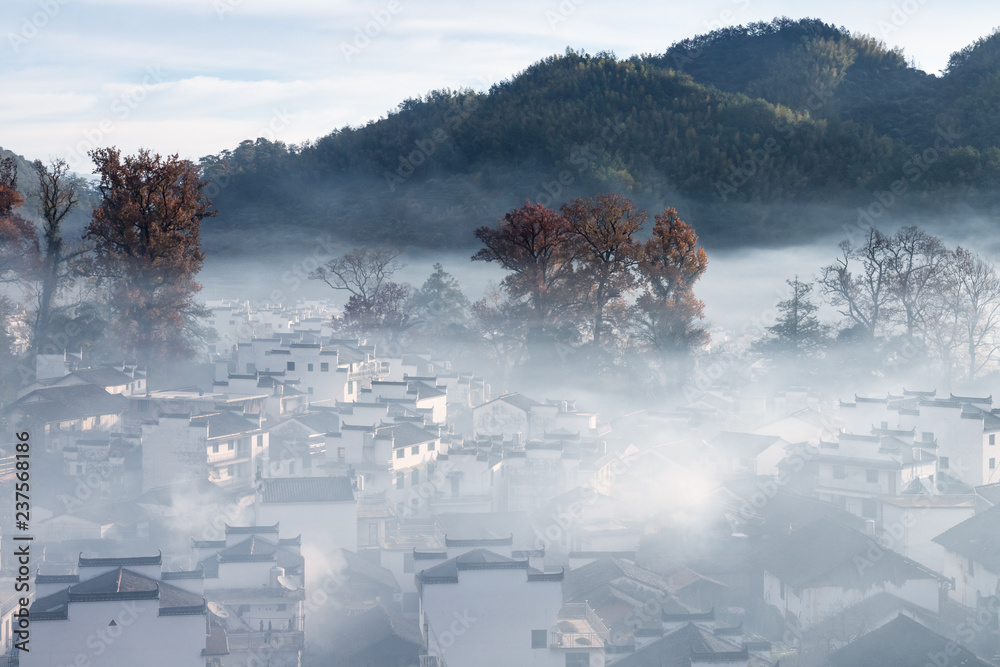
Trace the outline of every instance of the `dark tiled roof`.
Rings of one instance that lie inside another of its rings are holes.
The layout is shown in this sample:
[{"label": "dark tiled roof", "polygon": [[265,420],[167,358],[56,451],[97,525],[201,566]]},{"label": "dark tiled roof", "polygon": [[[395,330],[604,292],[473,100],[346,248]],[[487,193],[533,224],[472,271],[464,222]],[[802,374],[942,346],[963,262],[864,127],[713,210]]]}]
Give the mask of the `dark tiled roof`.
[{"label": "dark tiled roof", "polygon": [[518,393],[509,393],[494,400],[498,401],[502,401],[514,406],[521,410],[528,412],[534,407],[542,406],[543,404],[530,398]]},{"label": "dark tiled roof", "polygon": [[394,448],[401,448],[428,442],[438,439],[438,435],[425,430],[410,422],[397,423],[397,424],[382,426],[376,429],[376,439],[384,440],[392,438],[394,442]]},{"label": "dark tiled roof", "polygon": [[298,415],[292,418],[315,433],[328,433],[340,431],[340,416],[335,412],[314,412]]},{"label": "dark tiled roof", "polygon": [[[620,667],[690,667],[692,654],[706,657],[713,656],[721,657],[739,651],[740,647],[716,636],[692,623],[688,623],[659,639],[653,641],[614,663]],[[744,654],[743,663],[748,659]]]},{"label": "dark tiled roof", "polygon": [[761,565],[787,585],[798,588],[826,585],[850,589],[867,588],[889,582],[900,585],[908,580],[938,578],[936,574],[915,562],[881,546],[872,538],[829,519],[820,519],[776,541],[763,550],[760,559]]},{"label": "dark tiled roof", "polygon": [[161,554],[154,556],[115,558],[107,558],[103,557],[93,558],[84,558],[81,553],[78,563],[78,567],[82,568],[87,567],[125,567],[148,566],[159,566],[163,563]]},{"label": "dark tiled roof", "polygon": [[76,385],[38,389],[26,395],[13,404],[11,409],[18,409],[24,412],[27,417],[45,423],[82,418],[90,416],[122,413],[128,408],[129,399],[121,395],[109,393],[102,388],[91,384]]},{"label": "dark tiled roof", "polygon": [[518,561],[481,548],[460,555],[445,562],[420,572],[417,576],[418,581],[423,584],[432,583],[457,583],[459,570],[512,569],[518,569],[529,570],[528,560]]},{"label": "dark tiled roof", "polygon": [[194,416],[191,420],[191,424],[199,424],[208,423],[208,438],[210,439],[251,432],[260,430],[259,425],[246,419],[239,415],[228,411],[224,411],[214,414]]},{"label": "dark tiled roof", "polygon": [[205,599],[201,596],[122,567],[118,568],[71,586],[63,590],[35,601],[31,608],[32,620],[51,620],[68,618],[68,604],[102,601],[148,599],[157,599],[160,615],[198,614],[205,612]]},{"label": "dark tiled roof", "polygon": [[1000,573],[1000,505],[985,510],[971,517],[933,538],[934,542],[961,556],[975,560],[994,573]]},{"label": "dark tiled roof", "polygon": [[892,621],[860,638],[830,655],[826,663],[832,667],[921,667],[931,662],[929,656],[938,656],[951,667],[989,667],[990,663],[983,661],[954,641],[933,632],[919,623],[900,614]]},{"label": "dark tiled roof", "polygon": [[669,582],[659,574],[617,558],[602,558],[567,572],[564,585],[564,600],[581,599],[586,596],[587,592],[591,591],[620,579],[628,579],[642,586],[666,593],[670,591]]},{"label": "dark tiled roof", "polygon": [[324,502],[354,502],[354,495],[350,479],[346,477],[309,477],[307,478],[276,478],[262,480],[260,488],[263,502],[267,503]]},{"label": "dark tiled roof", "polygon": [[96,368],[94,369],[83,369],[75,371],[69,375],[75,376],[91,384],[103,387],[114,387],[127,385],[135,381],[132,377],[120,371],[109,368]]}]

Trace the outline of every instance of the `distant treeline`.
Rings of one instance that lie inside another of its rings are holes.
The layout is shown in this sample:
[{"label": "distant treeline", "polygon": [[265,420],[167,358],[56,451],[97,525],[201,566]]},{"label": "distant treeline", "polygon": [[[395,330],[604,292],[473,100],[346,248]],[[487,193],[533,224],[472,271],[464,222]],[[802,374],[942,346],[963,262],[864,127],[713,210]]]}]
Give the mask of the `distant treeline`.
[{"label": "distant treeline", "polygon": [[801,213],[817,203],[843,205],[853,219],[863,210],[900,217],[913,211],[946,217],[954,204],[985,213],[996,207],[1000,164],[1000,66],[1000,34],[989,35],[952,56],[943,76],[925,74],[877,40],[814,20],[780,20],[729,28],[677,43],[660,55],[619,59],[608,53],[589,55],[571,51],[543,60],[485,93],[443,90],[403,102],[389,116],[360,127],[345,127],[299,147],[260,139],[200,160],[221,216],[204,229],[207,249],[250,251],[278,230],[329,231],[348,242],[404,244],[417,247],[474,246],[474,229],[529,201],[552,206],[571,197],[619,190],[651,210],[675,204],[712,244],[777,243],[806,238],[838,222]]}]

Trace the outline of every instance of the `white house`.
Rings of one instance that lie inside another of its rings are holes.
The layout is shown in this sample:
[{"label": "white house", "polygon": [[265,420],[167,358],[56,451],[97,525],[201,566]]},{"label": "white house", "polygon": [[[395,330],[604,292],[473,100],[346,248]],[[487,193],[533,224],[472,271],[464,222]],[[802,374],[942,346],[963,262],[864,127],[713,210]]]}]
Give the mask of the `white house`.
[{"label": "white house", "polygon": [[515,560],[484,549],[477,549],[419,572],[416,576],[420,601],[420,623],[427,647],[427,654],[448,667],[478,667],[488,655],[492,664],[562,667],[568,663],[561,651],[553,647],[561,644],[557,622],[562,605],[562,573],[543,573],[530,567],[527,560]]},{"label": "white house", "polygon": [[325,554],[339,548],[356,552],[358,545],[358,511],[351,480],[346,477],[310,477],[306,478],[274,478],[260,480],[255,507],[257,520],[262,526],[280,522],[285,531],[291,535],[301,535],[307,553]]},{"label": "white house", "polygon": [[20,664],[30,667],[96,664],[111,667],[128,667],[148,663],[153,655],[159,664],[183,667],[205,667],[207,642],[206,620],[207,610],[204,596],[161,578],[161,557],[117,558],[85,558],[80,556],[77,576],[44,579],[30,611],[31,629],[30,650],[20,654]]},{"label": "white house", "polygon": [[942,573],[955,584],[948,595],[967,607],[976,608],[980,598],[987,598],[997,594],[1000,584],[1000,519],[1000,506],[995,506],[978,513],[933,538],[934,543],[942,546],[946,551]]},{"label": "white house", "polygon": [[933,612],[937,613],[942,576],[880,544],[875,539],[828,519],[820,519],[769,545],[760,555],[759,564],[764,568],[763,587],[764,602],[777,608],[786,620],[801,629],[805,629],[866,599],[883,592]]}]

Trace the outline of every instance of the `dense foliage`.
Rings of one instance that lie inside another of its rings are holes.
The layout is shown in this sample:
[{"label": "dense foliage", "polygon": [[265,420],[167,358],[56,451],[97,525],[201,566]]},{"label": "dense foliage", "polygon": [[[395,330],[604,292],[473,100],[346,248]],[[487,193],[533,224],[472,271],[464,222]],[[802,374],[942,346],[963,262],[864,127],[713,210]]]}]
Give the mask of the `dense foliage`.
[{"label": "dense foliage", "polygon": [[[717,245],[804,238],[832,221],[803,216],[803,210],[820,201],[865,208],[894,192],[889,214],[944,211],[958,199],[984,211],[994,205],[1000,166],[996,97],[1000,35],[992,35],[955,54],[942,77],[924,73],[878,41],[814,20],[778,20],[728,28],[677,43],[660,55],[619,59],[610,53],[553,55],[483,93],[444,90],[406,101],[385,117],[361,127],[345,127],[299,147],[258,139],[201,160],[223,213],[208,242],[219,247],[232,246],[231,230],[240,229],[244,253],[265,238],[275,220],[309,230],[321,229],[359,243],[391,242],[424,247],[471,246],[473,230],[528,200],[548,205],[602,191],[623,191],[645,208],[681,204],[702,235]],[[739,223],[742,239],[731,233]]]}]

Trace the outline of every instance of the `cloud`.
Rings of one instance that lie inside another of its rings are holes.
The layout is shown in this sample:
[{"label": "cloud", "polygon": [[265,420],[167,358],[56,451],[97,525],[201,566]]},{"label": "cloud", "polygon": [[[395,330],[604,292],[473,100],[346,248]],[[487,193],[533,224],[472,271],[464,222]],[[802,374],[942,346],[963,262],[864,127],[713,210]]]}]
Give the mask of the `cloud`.
[{"label": "cloud", "polygon": [[[5,4],[0,45],[8,66],[0,74],[0,86],[15,93],[0,101],[0,119],[17,127],[3,139],[5,146],[29,156],[59,154],[108,115],[115,100],[142,86],[150,67],[163,74],[138,106],[106,138],[128,152],[142,146],[195,157],[236,145],[276,113],[295,114],[296,120],[274,136],[289,143],[314,139],[346,124],[357,125],[382,116],[404,99],[442,88],[486,88],[569,46],[595,52],[609,49],[620,56],[664,50],[672,42],[720,27],[788,15],[794,18],[812,16],[877,36],[888,24],[887,43],[907,45],[907,52],[932,71],[944,66],[948,54],[987,32],[979,10],[921,4],[900,19],[900,3],[853,0],[834,6],[816,1],[726,0],[693,6],[572,0],[418,3],[413,0],[300,0],[284,3],[256,0],[16,0]],[[344,44],[358,50],[346,56]]]}]

